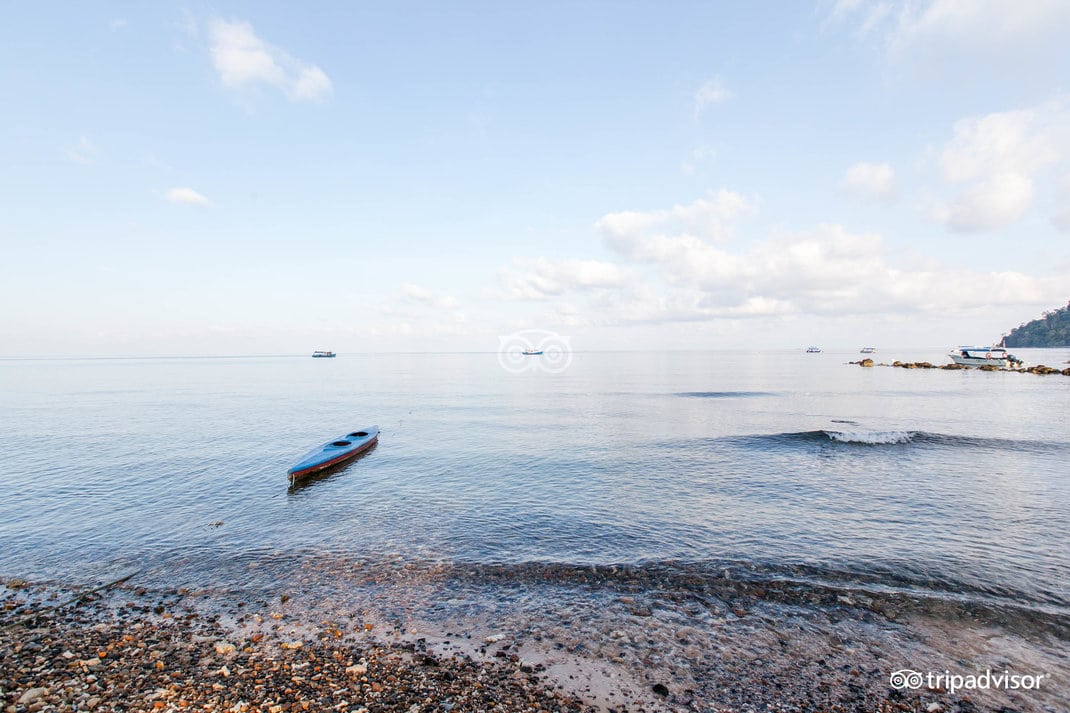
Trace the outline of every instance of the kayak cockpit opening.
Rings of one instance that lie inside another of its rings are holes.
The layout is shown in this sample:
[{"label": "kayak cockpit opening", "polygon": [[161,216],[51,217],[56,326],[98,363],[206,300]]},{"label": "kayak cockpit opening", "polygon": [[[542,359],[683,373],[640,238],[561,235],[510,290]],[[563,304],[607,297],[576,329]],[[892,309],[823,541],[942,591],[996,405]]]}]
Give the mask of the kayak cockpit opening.
[{"label": "kayak cockpit opening", "polygon": [[351,445],[351,442],[346,440],[340,440],[331,443],[330,445],[336,447],[343,447]]},{"label": "kayak cockpit opening", "polygon": [[366,437],[369,433],[362,431],[352,433],[348,434],[348,437],[353,438],[357,438]]}]

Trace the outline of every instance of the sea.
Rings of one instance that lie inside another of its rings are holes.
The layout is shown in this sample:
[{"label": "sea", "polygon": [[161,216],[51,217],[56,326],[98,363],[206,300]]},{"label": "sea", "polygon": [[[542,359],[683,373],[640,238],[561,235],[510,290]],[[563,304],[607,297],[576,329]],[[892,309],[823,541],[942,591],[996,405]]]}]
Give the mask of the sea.
[{"label": "sea", "polygon": [[[1022,621],[1070,622],[1070,377],[857,366],[858,351],[798,351],[579,352],[522,358],[494,353],[340,354],[331,360],[296,356],[42,359],[0,359],[0,446],[6,475],[0,505],[0,577],[87,587],[133,572],[145,587],[203,590],[219,597],[273,597],[280,591],[349,609],[373,607],[401,619],[558,612],[608,586],[635,596],[657,591],[669,602],[701,595],[715,579],[760,592],[789,587],[796,597],[833,592],[833,602],[880,595],[973,611],[1019,612]],[[378,445],[354,461],[291,488],[286,472],[307,450],[372,424],[382,429]],[[873,359],[947,363],[946,349],[880,349]],[[1015,350],[1027,363],[1067,367],[1069,349]]]}]

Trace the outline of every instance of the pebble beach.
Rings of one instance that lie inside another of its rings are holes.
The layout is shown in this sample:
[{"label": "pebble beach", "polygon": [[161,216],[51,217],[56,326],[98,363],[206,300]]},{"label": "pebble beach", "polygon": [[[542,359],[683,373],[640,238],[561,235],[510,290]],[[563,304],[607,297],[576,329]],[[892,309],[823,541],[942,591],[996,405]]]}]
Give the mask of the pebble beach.
[{"label": "pebble beach", "polygon": [[[189,591],[151,592],[130,583],[85,593],[15,580],[0,589],[0,699],[4,713],[47,711],[325,711],[430,713],[434,711],[705,711],[720,713],[795,711],[1027,712],[1058,711],[1066,693],[1062,677],[1044,691],[956,693],[938,689],[896,690],[888,685],[889,664],[905,656],[918,663],[954,660],[980,666],[986,654],[983,643],[997,631],[995,622],[961,622],[949,633],[932,618],[910,611],[910,603],[842,601],[832,606],[783,605],[790,592],[762,592],[743,585],[718,618],[694,616],[689,626],[666,614],[653,599],[615,593],[614,604],[576,624],[507,618],[491,629],[455,617],[456,632],[426,623],[393,623],[372,608],[333,617],[282,594],[270,601],[220,601],[209,593]],[[723,589],[689,611],[717,609]],[[1058,665],[1058,639],[1053,639],[1049,660],[1035,663]],[[996,641],[1003,648],[1016,642],[1004,633]],[[615,618],[620,628],[604,632],[600,627]]]}]

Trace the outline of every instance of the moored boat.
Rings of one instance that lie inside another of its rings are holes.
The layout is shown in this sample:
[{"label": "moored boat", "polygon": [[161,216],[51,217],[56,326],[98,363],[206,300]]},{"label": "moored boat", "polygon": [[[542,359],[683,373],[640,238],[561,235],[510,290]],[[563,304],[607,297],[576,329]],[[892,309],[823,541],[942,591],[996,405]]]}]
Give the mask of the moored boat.
[{"label": "moored boat", "polygon": [[973,367],[990,366],[1005,368],[1013,364],[1023,363],[1013,355],[1008,353],[1004,347],[993,346],[989,347],[959,346],[948,354],[955,364]]},{"label": "moored boat", "polygon": [[295,483],[299,480],[326,469],[344,462],[367,450],[377,442],[379,431],[378,426],[372,426],[351,432],[325,444],[305,454],[299,462],[288,471],[291,484]]}]

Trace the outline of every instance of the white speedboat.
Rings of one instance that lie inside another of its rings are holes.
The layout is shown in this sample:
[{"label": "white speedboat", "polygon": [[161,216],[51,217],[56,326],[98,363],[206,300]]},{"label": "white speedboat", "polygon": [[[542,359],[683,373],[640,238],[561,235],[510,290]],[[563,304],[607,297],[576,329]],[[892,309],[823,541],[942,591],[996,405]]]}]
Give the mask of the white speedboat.
[{"label": "white speedboat", "polygon": [[333,358],[337,355],[332,351],[323,351],[317,350],[312,353],[313,358]]},{"label": "white speedboat", "polygon": [[877,351],[875,347],[863,347],[860,351],[860,353],[867,354],[871,354],[876,352]]},{"label": "white speedboat", "polygon": [[811,346],[807,348],[806,352],[809,353],[821,353],[821,348],[816,346]]},{"label": "white speedboat", "polygon": [[954,363],[963,366],[977,367],[984,366],[994,366],[1000,368],[1006,368],[1012,364],[1022,364],[1021,360],[1008,353],[1005,348],[996,346],[986,347],[960,346],[948,353]]}]

